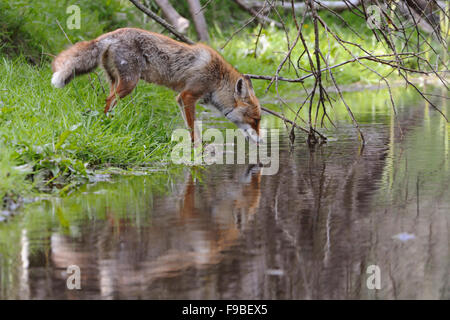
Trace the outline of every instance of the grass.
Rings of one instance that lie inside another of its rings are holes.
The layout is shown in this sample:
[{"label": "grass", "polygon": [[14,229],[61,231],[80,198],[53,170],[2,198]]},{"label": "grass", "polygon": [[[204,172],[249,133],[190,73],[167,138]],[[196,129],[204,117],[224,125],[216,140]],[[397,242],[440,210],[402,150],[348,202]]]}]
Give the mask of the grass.
[{"label": "grass", "polygon": [[29,166],[18,166],[18,159],[13,155],[14,153],[13,149],[7,147],[2,143],[0,143],[0,199],[5,201],[4,206],[9,207],[11,204],[6,202],[7,200],[17,202],[20,195],[30,190],[29,185],[26,182],[26,177],[29,172]]}]

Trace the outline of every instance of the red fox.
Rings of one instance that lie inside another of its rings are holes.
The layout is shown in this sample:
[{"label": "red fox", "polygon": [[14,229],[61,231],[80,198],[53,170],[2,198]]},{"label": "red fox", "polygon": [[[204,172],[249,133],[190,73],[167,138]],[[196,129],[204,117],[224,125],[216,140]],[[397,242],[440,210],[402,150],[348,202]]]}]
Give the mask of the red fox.
[{"label": "red fox", "polygon": [[207,45],[201,44],[189,45],[172,39],[163,35],[135,28],[123,28],[102,35],[93,40],[79,42],[59,54],[52,63],[53,76],[51,82],[56,88],[61,88],[71,81],[74,76],[91,72],[100,64],[105,70],[110,82],[110,93],[106,100],[105,115],[116,105],[117,98],[122,98],[131,93],[140,79],[170,88],[180,93],[176,99],[186,124],[190,130],[192,141],[196,138],[194,134],[195,108],[197,100],[208,106],[216,108],[227,118],[238,126],[246,137],[257,143],[261,142],[260,131],[261,108],[252,86],[250,78],[241,74],[233,67],[218,53]]}]

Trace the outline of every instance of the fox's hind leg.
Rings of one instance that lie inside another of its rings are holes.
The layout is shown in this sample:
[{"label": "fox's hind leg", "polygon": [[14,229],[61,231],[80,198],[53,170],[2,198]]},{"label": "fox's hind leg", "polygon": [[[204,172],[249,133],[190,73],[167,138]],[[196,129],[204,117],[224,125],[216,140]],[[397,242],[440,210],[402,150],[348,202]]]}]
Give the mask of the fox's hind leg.
[{"label": "fox's hind leg", "polygon": [[102,62],[103,66],[109,78],[111,86],[110,87],[110,93],[106,100],[106,105],[104,111],[105,115],[115,106],[119,98],[123,98],[132,92],[138,83],[140,76],[139,62],[135,59],[130,59],[128,54],[130,50],[126,47],[112,47],[103,53]]},{"label": "fox's hind leg", "polygon": [[109,75],[110,89],[110,96],[115,90],[117,85],[117,81],[116,78],[110,75]]},{"label": "fox's hind leg", "polygon": [[114,87],[113,89],[113,84],[111,84],[111,90],[110,94],[106,100],[106,105],[104,111],[105,115],[106,114],[116,105],[117,101],[117,97],[119,98],[123,98],[132,92],[133,90],[136,86],[138,82],[139,78],[135,79],[127,80],[120,78],[119,79],[116,86],[114,82],[115,89]]},{"label": "fox's hind leg", "polygon": [[112,78],[110,78],[110,91],[109,95],[106,100],[106,105],[104,111],[104,112],[106,115],[109,110],[112,102],[113,97],[115,97],[115,93],[117,85],[117,83],[116,79]]},{"label": "fox's hind leg", "polygon": [[118,77],[113,63],[113,59],[108,49],[103,53],[102,58],[102,66],[105,71],[106,74],[110,84],[110,91],[109,95],[106,100],[106,105],[104,111],[106,115],[109,110],[112,102],[113,97],[115,96],[115,92],[117,85],[117,77]]}]

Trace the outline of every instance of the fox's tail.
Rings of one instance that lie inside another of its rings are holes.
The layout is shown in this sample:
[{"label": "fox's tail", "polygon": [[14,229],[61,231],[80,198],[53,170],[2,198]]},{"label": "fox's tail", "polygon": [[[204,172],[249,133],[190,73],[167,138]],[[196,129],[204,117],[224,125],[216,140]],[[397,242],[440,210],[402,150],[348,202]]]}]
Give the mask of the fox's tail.
[{"label": "fox's tail", "polygon": [[68,49],[60,53],[54,60],[52,64],[53,75],[51,81],[52,85],[58,88],[62,88],[72,80],[74,76],[84,74],[90,72],[97,67],[101,53],[101,47],[98,40],[94,40],[90,41],[86,41],[78,42]]}]

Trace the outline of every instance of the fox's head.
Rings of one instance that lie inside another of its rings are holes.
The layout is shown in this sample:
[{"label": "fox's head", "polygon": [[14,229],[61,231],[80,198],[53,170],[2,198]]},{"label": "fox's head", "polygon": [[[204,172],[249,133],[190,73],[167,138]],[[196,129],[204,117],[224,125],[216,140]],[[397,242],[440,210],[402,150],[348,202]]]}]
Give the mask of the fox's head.
[{"label": "fox's head", "polygon": [[226,116],[229,120],[236,124],[242,131],[245,137],[257,143],[261,143],[263,141],[260,134],[261,107],[259,101],[254,92],[250,78],[247,76],[242,76],[236,81],[234,91],[234,97],[235,105],[231,112],[228,112]]}]

